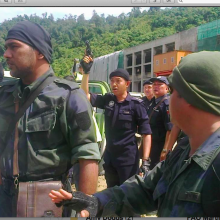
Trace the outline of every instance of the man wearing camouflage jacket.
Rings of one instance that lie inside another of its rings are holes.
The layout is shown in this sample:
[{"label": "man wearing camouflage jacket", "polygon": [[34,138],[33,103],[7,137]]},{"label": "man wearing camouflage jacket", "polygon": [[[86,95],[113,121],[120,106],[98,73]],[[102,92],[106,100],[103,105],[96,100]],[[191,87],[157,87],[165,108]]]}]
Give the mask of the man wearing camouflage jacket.
[{"label": "man wearing camouflage jacket", "polygon": [[[96,142],[95,129],[92,117],[92,108],[84,93],[77,84],[63,79],[56,78],[50,65],[52,57],[52,48],[50,36],[40,25],[27,21],[23,21],[18,23],[10,29],[6,38],[4,56],[9,67],[11,75],[19,79],[2,82],[0,89],[0,166],[2,183],[0,186],[0,217],[16,217],[17,207],[17,198],[18,190],[15,185],[20,182],[56,180],[61,180],[65,183],[66,176],[69,168],[78,161],[80,166],[79,189],[87,194],[91,194],[96,192],[98,174],[98,166],[97,162],[100,158],[98,146]],[[11,118],[15,115],[15,106],[19,105],[19,109],[32,93],[48,78],[55,78],[48,85],[44,87],[35,100],[30,105],[18,122],[9,138],[5,139],[8,130]],[[14,155],[18,152],[18,165],[14,166],[16,162]],[[15,167],[19,167],[19,172],[15,175]]]}]

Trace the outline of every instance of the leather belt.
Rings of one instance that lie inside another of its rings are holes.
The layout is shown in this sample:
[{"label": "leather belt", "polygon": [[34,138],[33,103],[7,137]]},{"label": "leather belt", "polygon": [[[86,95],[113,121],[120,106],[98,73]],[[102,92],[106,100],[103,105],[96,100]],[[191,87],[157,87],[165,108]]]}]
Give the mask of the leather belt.
[{"label": "leather belt", "polygon": [[[29,180],[25,177],[19,177],[19,182],[40,182],[55,181],[59,181],[62,179],[60,178],[53,178],[37,179],[38,178]],[[7,183],[12,184],[10,183],[14,183],[14,179],[12,178],[6,178],[2,176],[1,178],[2,182],[2,186],[3,185]]]}]

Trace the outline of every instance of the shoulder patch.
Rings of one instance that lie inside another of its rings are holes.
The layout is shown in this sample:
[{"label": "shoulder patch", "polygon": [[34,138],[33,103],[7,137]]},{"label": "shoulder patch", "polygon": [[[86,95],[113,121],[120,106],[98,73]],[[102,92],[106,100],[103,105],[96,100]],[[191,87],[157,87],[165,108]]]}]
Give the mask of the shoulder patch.
[{"label": "shoulder patch", "polygon": [[8,78],[4,77],[2,82],[0,82],[0,86],[2,87],[3,86],[14,85],[20,80],[17,78],[12,78],[6,77]]},{"label": "shoulder patch", "polygon": [[169,98],[164,100],[164,104],[168,106],[169,104]]},{"label": "shoulder patch", "polygon": [[105,95],[109,96],[113,96],[115,95],[111,92],[107,92],[109,93],[105,93]]},{"label": "shoulder patch", "polygon": [[67,86],[71,89],[69,90],[72,90],[80,88],[78,84],[74,82],[59,78],[57,78],[53,81],[57,84],[59,84]]},{"label": "shoulder patch", "polygon": [[89,129],[91,125],[91,117],[89,115],[88,111],[86,111],[76,114],[76,121],[79,127],[84,131]]},{"label": "shoulder patch", "polygon": [[134,97],[132,97],[132,100],[137,101],[137,102],[142,103],[144,101],[140,98]]},{"label": "shoulder patch", "polygon": [[104,96],[109,99],[112,99],[114,96],[114,94],[112,93],[105,93]]}]

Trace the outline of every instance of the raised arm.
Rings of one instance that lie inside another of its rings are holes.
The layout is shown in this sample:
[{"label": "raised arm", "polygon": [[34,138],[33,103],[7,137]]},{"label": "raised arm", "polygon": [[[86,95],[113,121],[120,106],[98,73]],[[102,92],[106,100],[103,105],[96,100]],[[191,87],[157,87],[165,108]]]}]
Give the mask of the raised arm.
[{"label": "raised arm", "polygon": [[79,70],[83,75],[83,77],[81,83],[81,87],[84,91],[85,92],[88,99],[90,101],[89,84],[89,72],[93,62],[93,59],[89,56],[85,56],[81,62],[81,68],[80,66]]}]

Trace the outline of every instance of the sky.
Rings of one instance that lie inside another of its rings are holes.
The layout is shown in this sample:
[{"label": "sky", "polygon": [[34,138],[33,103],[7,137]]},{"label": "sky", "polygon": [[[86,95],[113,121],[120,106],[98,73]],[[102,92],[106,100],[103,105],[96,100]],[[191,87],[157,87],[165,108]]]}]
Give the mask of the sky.
[{"label": "sky", "polygon": [[[132,7],[7,7],[0,7],[0,23],[4,21],[5,20],[12,19],[13,17],[17,17],[17,15],[24,15],[24,14],[28,15],[35,14],[35,12],[38,16],[42,16],[42,12],[43,13],[47,12],[48,15],[53,14],[53,15],[55,19],[60,18],[64,18],[65,16],[70,14],[80,16],[78,15],[84,14],[84,15],[86,19],[90,19],[92,17],[93,11],[94,9],[99,15],[104,14],[106,18],[109,15],[119,16],[122,12],[126,14],[131,11]],[[141,11],[149,9],[147,7],[143,7],[142,6]]]}]

